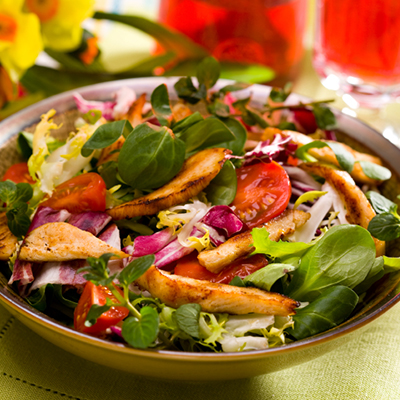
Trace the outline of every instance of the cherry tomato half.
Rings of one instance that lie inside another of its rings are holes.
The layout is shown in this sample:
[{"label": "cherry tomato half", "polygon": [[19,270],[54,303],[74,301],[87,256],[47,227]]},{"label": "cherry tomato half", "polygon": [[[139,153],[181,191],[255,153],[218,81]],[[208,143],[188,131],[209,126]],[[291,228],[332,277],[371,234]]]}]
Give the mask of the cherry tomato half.
[{"label": "cherry tomato half", "polygon": [[237,169],[238,184],[236,197],[231,205],[242,220],[247,224],[250,229],[261,224],[266,222],[282,213],[286,208],[290,199],[291,193],[291,186],[289,178],[285,170],[275,162],[273,161],[269,163],[259,163],[246,166]]},{"label": "cherry tomato half", "polygon": [[43,202],[42,205],[50,207],[56,210],[65,209],[72,213],[77,213],[85,211],[105,211],[106,203],[106,186],[104,180],[96,173],[86,173],[75,177],[57,186],[51,197]]},{"label": "cherry tomato half", "polygon": [[200,280],[207,280],[211,282],[222,283],[228,284],[236,276],[243,278],[249,275],[268,264],[268,262],[264,256],[257,254],[248,258],[242,258],[237,260],[220,272],[221,273],[216,274],[209,271],[198,262],[197,257],[197,252],[192,252],[192,253],[178,261],[174,271],[174,274]]},{"label": "cherry tomato half", "polygon": [[[86,317],[92,305],[105,305],[107,297],[117,304],[117,300],[110,290],[104,286],[97,286],[88,280],[85,286],[74,313],[74,326],[77,331],[95,335],[100,334],[110,327],[118,323],[128,316],[129,311],[126,307],[120,306],[111,307],[108,311],[104,313],[99,317],[94,325],[87,327],[85,324]],[[121,290],[117,288],[122,293]]]},{"label": "cherry tomato half", "polygon": [[10,180],[15,183],[27,183],[32,184],[35,182],[32,178],[29,173],[28,166],[26,162],[21,162],[23,163],[19,163],[15,164],[8,168],[8,169],[3,177],[2,181]]}]

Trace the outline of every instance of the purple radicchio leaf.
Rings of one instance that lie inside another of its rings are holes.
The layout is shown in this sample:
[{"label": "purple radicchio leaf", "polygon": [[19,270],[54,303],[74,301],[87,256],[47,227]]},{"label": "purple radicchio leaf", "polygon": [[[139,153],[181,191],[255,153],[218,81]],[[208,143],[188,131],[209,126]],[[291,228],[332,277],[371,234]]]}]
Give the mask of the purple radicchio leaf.
[{"label": "purple radicchio leaf", "polygon": [[[206,225],[206,228],[212,227],[213,229],[209,229],[210,238],[213,244],[217,246],[226,240],[230,237],[236,234],[244,231],[249,229],[245,223],[241,220],[229,206],[223,205],[218,205],[211,208],[203,218],[201,222]],[[216,233],[215,235],[214,229]]]},{"label": "purple radicchio leaf", "polygon": [[72,225],[80,229],[91,233],[96,236],[98,235],[111,220],[111,218],[108,214],[104,212],[100,212],[88,211],[89,212],[84,212],[76,214],[72,214],[70,218],[69,218],[67,222]]},{"label": "purple radicchio leaf", "polygon": [[52,222],[64,222],[72,215],[66,210],[53,210],[52,208],[43,206],[39,206],[34,216],[29,229],[28,233],[42,225]]}]

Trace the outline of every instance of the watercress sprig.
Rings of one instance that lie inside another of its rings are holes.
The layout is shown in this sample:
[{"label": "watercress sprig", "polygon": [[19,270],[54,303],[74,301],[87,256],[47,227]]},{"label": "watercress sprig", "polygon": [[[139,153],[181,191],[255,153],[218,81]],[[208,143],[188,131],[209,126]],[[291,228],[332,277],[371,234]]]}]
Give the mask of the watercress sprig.
[{"label": "watercress sprig", "polygon": [[[113,302],[109,298],[104,305],[93,305],[87,314],[85,323],[89,326],[93,325],[100,316],[114,306],[121,306],[126,307],[129,311],[131,316],[125,319],[122,325],[122,335],[126,342],[134,347],[143,349],[148,347],[153,343],[157,336],[159,331],[159,318],[158,313],[152,306],[143,306],[138,310],[131,302],[129,296],[129,285],[137,279],[151,267],[154,263],[155,259],[154,255],[149,255],[138,258],[129,263],[120,273],[111,275],[107,265],[109,260],[114,254],[107,253],[98,258],[87,258],[88,266],[80,269],[78,272],[87,272],[84,277],[96,285],[106,286],[110,290],[117,300],[117,302]],[[113,280],[118,280],[123,292],[123,296],[117,289]]]},{"label": "watercress sprig", "polygon": [[33,209],[28,205],[28,201],[33,197],[33,190],[31,185],[27,183],[20,183],[16,184],[13,182],[8,180],[4,182],[0,182],[0,199],[3,205],[0,210],[6,212],[8,226],[11,232],[20,240],[27,232],[31,223],[30,219]]}]

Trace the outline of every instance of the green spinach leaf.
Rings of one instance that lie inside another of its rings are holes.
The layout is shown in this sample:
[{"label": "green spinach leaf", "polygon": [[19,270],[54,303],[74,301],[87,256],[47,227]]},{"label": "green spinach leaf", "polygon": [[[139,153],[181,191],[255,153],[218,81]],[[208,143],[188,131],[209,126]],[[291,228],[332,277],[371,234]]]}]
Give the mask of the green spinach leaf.
[{"label": "green spinach leaf", "polygon": [[165,126],[169,126],[170,122],[171,122],[173,117],[169,98],[167,86],[164,83],[155,88],[151,95],[151,103],[154,113],[161,125]]},{"label": "green spinach leaf", "polygon": [[175,315],[178,326],[181,330],[193,337],[200,338],[199,320],[201,308],[199,304],[194,303],[190,303],[181,306],[176,310]]}]

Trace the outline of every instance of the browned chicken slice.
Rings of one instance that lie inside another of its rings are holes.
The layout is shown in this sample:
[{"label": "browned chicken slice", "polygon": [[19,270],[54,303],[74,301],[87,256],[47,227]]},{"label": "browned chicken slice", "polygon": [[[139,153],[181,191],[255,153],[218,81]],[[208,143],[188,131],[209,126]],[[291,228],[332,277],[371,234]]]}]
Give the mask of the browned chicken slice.
[{"label": "browned chicken slice", "polygon": [[174,104],[172,108],[172,110],[173,116],[175,121],[179,121],[191,115],[192,113],[191,109],[185,104],[181,102],[177,102],[179,103]]},{"label": "browned chicken slice", "polygon": [[257,313],[271,315],[280,315],[284,316],[291,315],[295,313],[294,309],[299,306],[298,302],[280,294],[268,292],[254,288],[244,288],[223,284],[183,277],[178,275],[172,275],[153,266],[148,271],[139,278],[136,282],[141,288],[150,292],[152,296],[159,299],[169,306],[176,308],[182,305],[190,303],[195,303],[199,304],[204,312],[224,312],[232,314],[240,314]]},{"label": "browned chicken slice", "polygon": [[145,215],[151,215],[178,204],[184,203],[202,191],[218,173],[221,169],[226,159],[226,157],[232,151],[222,148],[211,148],[199,152],[187,159],[184,163],[180,171],[169,183],[149,194],[118,206],[114,208],[107,210],[108,214],[115,220],[117,220]]},{"label": "browned chicken slice", "polygon": [[[230,238],[215,249],[202,251],[198,256],[199,263],[213,273],[218,273],[237,259],[245,256],[249,254],[254,250],[251,230],[249,230]],[[294,232],[295,229],[305,224],[310,217],[310,214],[299,210],[285,210],[282,214],[259,227],[265,227],[270,234],[269,238],[274,241],[278,241],[282,238]]]},{"label": "browned chicken slice", "polygon": [[[347,172],[333,169],[316,163],[306,163],[299,166],[304,170],[312,174],[317,175],[322,177],[335,188],[340,197],[344,203],[347,211],[346,216],[347,221],[351,224],[355,224],[367,229],[370,221],[375,215],[375,213],[371,205],[363,192],[358,187]],[[385,242],[379,240],[374,238],[377,256],[385,255]]]},{"label": "browned chicken slice", "polygon": [[17,244],[17,239],[11,232],[8,226],[7,221],[6,213],[0,213],[0,260],[8,260],[12,255],[16,248]]},{"label": "browned chicken slice", "polygon": [[[324,147],[322,148],[313,148],[308,151],[310,155],[321,161],[330,163],[334,165],[339,166],[337,159],[333,151],[328,147]],[[333,143],[338,143],[347,151],[353,155],[355,161],[368,161],[382,166],[382,162],[379,157],[373,156],[365,153],[361,153],[353,149],[344,143],[335,142]],[[355,163],[351,176],[358,182],[373,185],[379,184],[380,181],[374,180],[366,176],[359,163]],[[280,133],[284,136],[291,136],[292,142],[300,146],[302,146],[312,142],[314,140],[306,135],[298,132],[285,130]],[[274,135],[278,133],[276,130],[266,128],[263,140],[273,139]],[[326,142],[330,141],[324,140]]]},{"label": "browned chicken slice", "polygon": [[113,253],[122,258],[130,256],[129,255],[109,245],[92,234],[65,222],[55,222],[42,225],[29,233],[25,238],[20,250],[19,257],[20,260],[35,262],[58,261],[63,261],[81,259],[85,259],[89,257],[99,257],[103,254],[108,253]]}]

